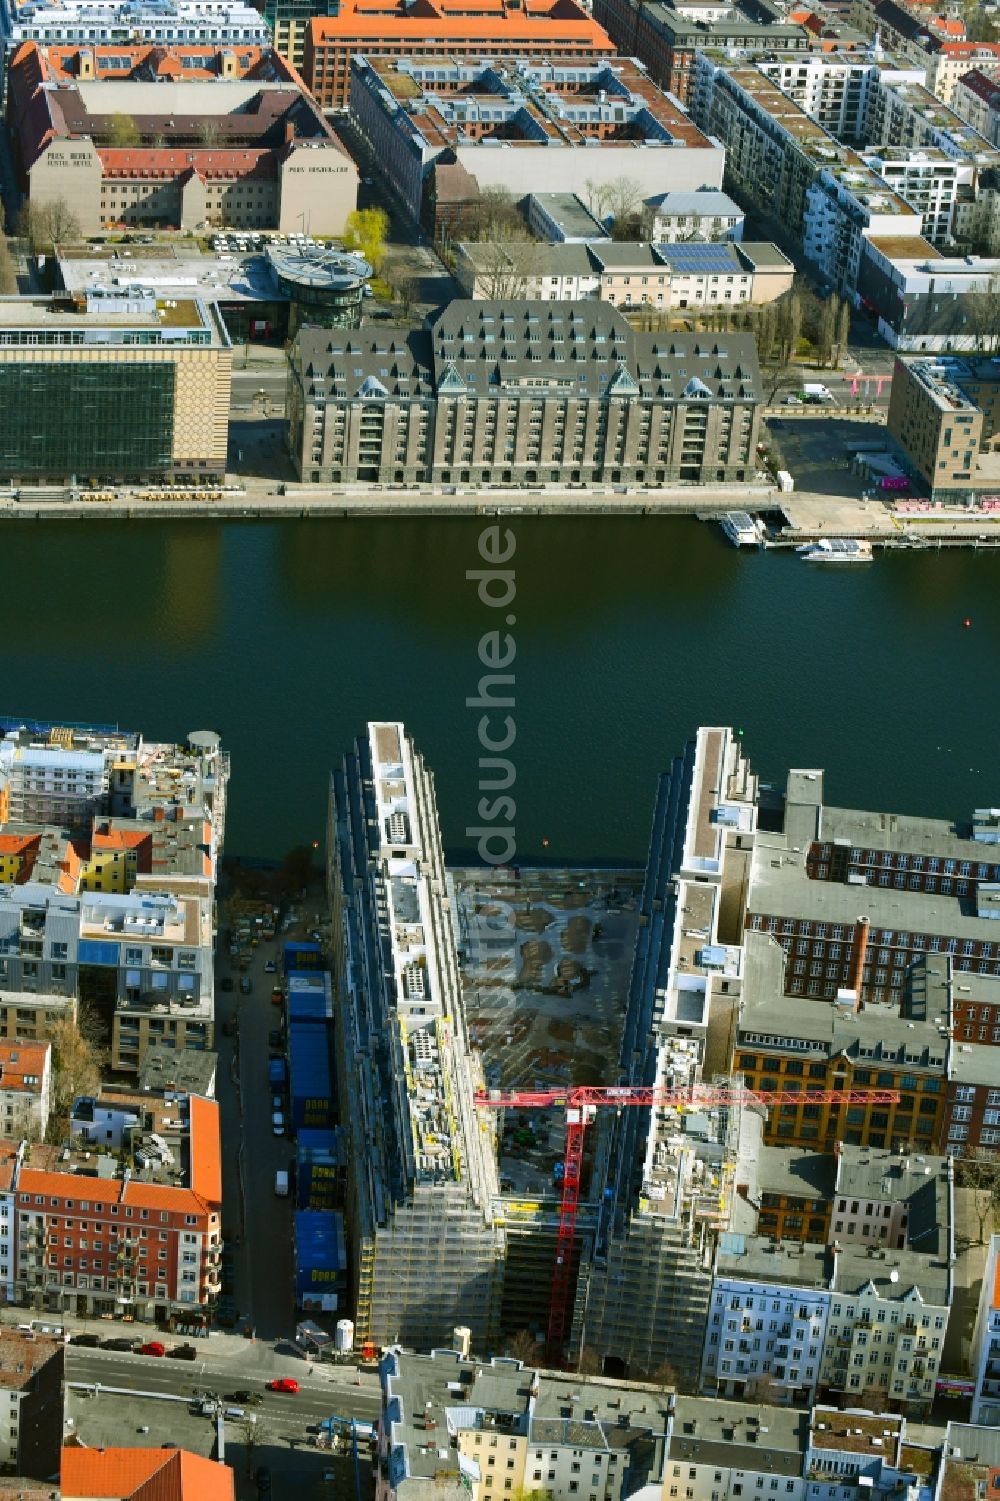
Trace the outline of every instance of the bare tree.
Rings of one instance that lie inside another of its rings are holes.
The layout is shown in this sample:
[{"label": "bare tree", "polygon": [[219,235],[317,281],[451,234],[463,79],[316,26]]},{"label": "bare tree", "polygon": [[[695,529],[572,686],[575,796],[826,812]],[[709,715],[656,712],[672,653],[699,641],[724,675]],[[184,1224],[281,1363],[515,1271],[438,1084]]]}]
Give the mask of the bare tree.
[{"label": "bare tree", "polygon": [[981,291],[973,294],[965,299],[971,328],[986,351],[991,352],[995,351],[1000,343],[1000,277],[995,276],[990,278],[989,284]]},{"label": "bare tree", "polygon": [[463,215],[462,233],[465,239],[476,241],[527,241],[532,239],[531,233],[509,190],[500,186],[484,188]]},{"label": "bare tree", "polygon": [[637,223],[643,200],[641,185],[630,177],[622,176],[607,182],[586,181],[585,190],[589,209],[601,222],[611,218],[613,225],[612,234],[615,239],[627,239],[637,231]]},{"label": "bare tree", "polygon": [[600,1357],[592,1347],[584,1346],[581,1351],[577,1367],[579,1374],[586,1375],[601,1375],[602,1365]]},{"label": "bare tree", "polygon": [[199,123],[197,132],[201,145],[207,148],[213,148],[219,145],[220,137],[220,129],[218,121],[210,116],[205,116]]},{"label": "bare tree", "polygon": [[12,295],[18,293],[18,285],[16,265],[7,238],[0,232],[0,295]]},{"label": "bare tree", "polygon": [[480,297],[493,301],[506,301],[526,298],[529,293],[531,282],[540,270],[537,242],[491,241],[478,246],[475,254],[472,258],[475,266],[475,284]]},{"label": "bare tree", "polygon": [[841,304],[838,315],[835,337],[834,362],[835,366],[839,367],[844,350],[849,345],[851,314],[851,307],[848,300],[844,299]]},{"label": "bare tree", "polygon": [[40,204],[26,201],[19,214],[18,229],[19,235],[27,240],[32,253],[49,248],[56,242],[79,240],[81,235],[80,219],[61,196]]},{"label": "bare tree", "polygon": [[971,1191],[974,1210],[979,1223],[979,1244],[984,1244],[993,1228],[997,1212],[1000,1208],[1000,1158],[991,1155],[982,1148],[976,1148],[967,1155],[956,1160],[956,1178],[959,1185]]},{"label": "bare tree", "polygon": [[512,1357],[521,1361],[526,1365],[536,1365],[542,1352],[542,1346],[529,1329],[522,1329],[513,1335],[507,1342],[507,1353]]},{"label": "bare tree", "polygon": [[408,317],[417,299],[417,283],[415,278],[407,272],[401,270],[392,273],[389,283],[394,299],[398,304],[404,317]]}]

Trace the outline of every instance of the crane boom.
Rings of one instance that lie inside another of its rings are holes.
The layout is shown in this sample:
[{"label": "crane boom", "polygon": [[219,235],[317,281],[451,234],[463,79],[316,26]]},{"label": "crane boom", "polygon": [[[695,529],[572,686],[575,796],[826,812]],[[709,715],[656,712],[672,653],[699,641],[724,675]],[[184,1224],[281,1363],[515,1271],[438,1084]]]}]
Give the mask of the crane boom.
[{"label": "crane boom", "polygon": [[559,1089],[501,1091],[497,1090],[477,1091],[474,1104],[483,1109],[544,1109],[558,1106],[565,1107],[567,1128],[559,1224],[550,1299],[545,1357],[552,1366],[562,1362],[568,1331],[567,1327],[573,1284],[573,1258],[581,1179],[585,1130],[600,1107],[693,1108],[727,1105],[768,1108],[787,1105],[833,1104],[887,1105],[900,1100],[898,1089],[799,1089],[750,1090],[734,1079],[720,1083],[671,1088],[652,1086],[575,1086]]}]

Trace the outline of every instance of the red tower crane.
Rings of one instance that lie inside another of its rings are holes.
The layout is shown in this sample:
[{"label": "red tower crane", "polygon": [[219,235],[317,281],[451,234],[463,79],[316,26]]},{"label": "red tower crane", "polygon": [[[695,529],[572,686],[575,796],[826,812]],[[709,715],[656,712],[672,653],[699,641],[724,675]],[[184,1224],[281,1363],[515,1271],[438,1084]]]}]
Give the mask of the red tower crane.
[{"label": "red tower crane", "polygon": [[887,1104],[899,1101],[899,1091],[887,1089],[778,1090],[752,1091],[737,1083],[699,1084],[679,1089],[635,1086],[579,1086],[563,1089],[476,1092],[475,1104],[484,1109],[540,1109],[564,1106],[567,1126],[559,1224],[550,1300],[545,1358],[554,1366],[562,1362],[565,1344],[572,1282],[572,1267],[585,1132],[598,1107],[696,1108],[731,1104],[770,1107],[788,1104]]}]

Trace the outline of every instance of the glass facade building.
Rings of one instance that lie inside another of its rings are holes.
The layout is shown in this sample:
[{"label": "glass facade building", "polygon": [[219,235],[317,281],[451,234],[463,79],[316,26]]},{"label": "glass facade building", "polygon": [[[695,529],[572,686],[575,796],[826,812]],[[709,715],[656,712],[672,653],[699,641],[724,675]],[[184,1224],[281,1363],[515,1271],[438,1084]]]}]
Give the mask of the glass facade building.
[{"label": "glass facade building", "polygon": [[0,479],[77,476],[81,479],[135,479],[171,469],[176,369],[169,363],[130,361],[127,365],[43,362],[0,363]]}]

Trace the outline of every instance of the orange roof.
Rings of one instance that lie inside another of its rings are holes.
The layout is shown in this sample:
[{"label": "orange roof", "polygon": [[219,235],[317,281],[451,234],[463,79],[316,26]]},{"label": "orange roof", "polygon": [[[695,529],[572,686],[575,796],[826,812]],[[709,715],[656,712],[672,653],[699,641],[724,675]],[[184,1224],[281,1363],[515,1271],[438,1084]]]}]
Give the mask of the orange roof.
[{"label": "orange roof", "polygon": [[964,39],[966,35],[966,28],[964,22],[959,19],[951,19],[941,16],[929,17],[926,23],[933,31],[959,39]]},{"label": "orange roof", "polygon": [[940,43],[935,51],[946,56],[960,58],[975,55],[1000,55],[1000,44],[989,42],[952,41]]},{"label": "orange roof", "polygon": [[217,1102],[193,1094],[189,1097],[191,1188],[210,1205],[219,1206],[222,1201],[222,1191],[219,1108]]},{"label": "orange roof", "polygon": [[30,847],[36,847],[41,837],[41,833],[7,834],[0,833],[0,855],[24,854]]},{"label": "orange roof", "polygon": [[[51,1044],[32,1041],[24,1042],[17,1041],[9,1042],[0,1042],[0,1088],[7,1090],[22,1090],[31,1094],[39,1093],[46,1062],[51,1050]],[[39,1081],[33,1084],[25,1084],[25,1074],[33,1077]]]},{"label": "orange roof", "polygon": [[69,1446],[63,1448],[60,1483],[64,1501],[74,1501],[79,1498],[107,1501],[234,1501],[234,1474],[226,1465],[180,1450],[111,1448],[97,1449]]},{"label": "orange roof", "polygon": [[88,1202],[109,1205],[120,1203],[139,1208],[200,1216],[220,1210],[222,1198],[218,1102],[191,1095],[189,1137],[190,1187],[141,1181],[131,1177],[126,1185],[122,1180],[85,1177],[51,1168],[22,1168],[17,1189],[22,1193],[74,1201],[85,1198]]},{"label": "orange roof", "polygon": [[524,0],[523,8],[510,11],[502,0],[478,2],[472,10],[467,0],[425,0],[404,10],[398,0],[366,0],[364,12],[357,11],[357,0],[346,0],[336,17],[314,17],[310,22],[310,33],[314,45],[328,39],[370,39],[382,42],[411,35],[422,41],[432,38],[482,40],[533,40],[551,50],[551,46],[584,36],[595,46],[615,51],[606,31],[572,0]]}]

